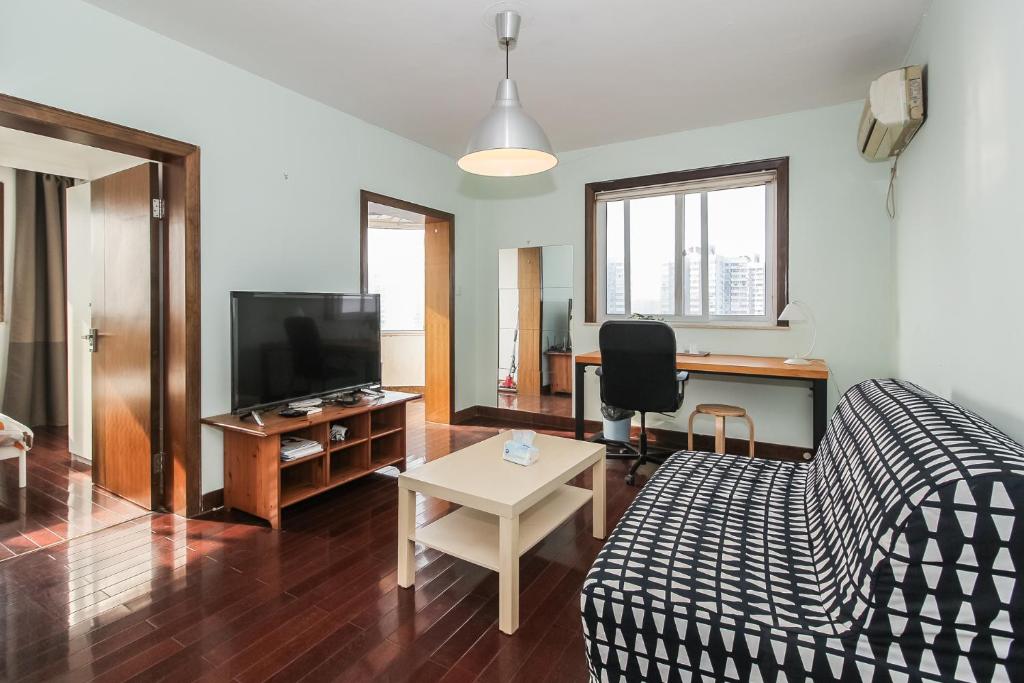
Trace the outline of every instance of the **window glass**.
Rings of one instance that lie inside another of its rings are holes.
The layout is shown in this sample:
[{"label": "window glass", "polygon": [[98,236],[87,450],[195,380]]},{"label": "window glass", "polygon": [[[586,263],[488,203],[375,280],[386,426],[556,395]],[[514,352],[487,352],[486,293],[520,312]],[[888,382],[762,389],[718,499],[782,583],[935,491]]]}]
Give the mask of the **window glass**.
[{"label": "window glass", "polygon": [[630,276],[630,309],[632,313],[663,315],[675,314],[675,195],[664,195],[629,200]]},{"label": "window glass", "polygon": [[652,316],[660,320],[726,326],[775,324],[778,278],[785,278],[788,264],[779,261],[776,248],[777,234],[789,228],[775,224],[777,214],[781,213],[788,198],[779,196],[776,160],[737,165],[763,164],[765,169],[738,171],[735,176],[712,173],[703,178],[696,172],[685,172],[687,179],[660,185],[644,185],[596,191],[597,243],[602,246],[605,260],[595,271],[605,276],[599,311],[600,316]]},{"label": "window glass", "polygon": [[606,305],[608,314],[620,315],[625,313],[625,254],[624,201],[619,201],[607,202],[606,233]]},{"label": "window glass", "polygon": [[707,192],[709,313],[713,316],[765,316],[766,268],[766,187],[762,186],[719,190]]},{"label": "window glass", "polygon": [[684,314],[690,316],[700,316],[702,312],[702,234],[701,193],[684,195],[684,256],[683,260],[684,276],[683,282]]}]

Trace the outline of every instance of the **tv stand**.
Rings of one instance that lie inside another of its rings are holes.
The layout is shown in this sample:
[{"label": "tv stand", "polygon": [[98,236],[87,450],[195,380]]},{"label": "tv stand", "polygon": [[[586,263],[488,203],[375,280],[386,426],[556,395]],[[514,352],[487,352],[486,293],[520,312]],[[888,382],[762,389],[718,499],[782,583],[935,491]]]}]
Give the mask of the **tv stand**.
[{"label": "tv stand", "polygon": [[[322,412],[289,419],[273,413],[263,414],[263,426],[246,420],[246,416],[227,414],[204,418],[202,423],[220,428],[224,433],[224,504],[227,509],[238,509],[270,522],[272,528],[279,529],[281,509],[323,492],[372,473],[382,467],[395,466],[404,471],[406,458],[406,404],[421,395],[385,391],[381,398],[364,400],[357,406],[324,406]],[[321,452],[287,462],[280,461],[281,437],[290,435],[318,441],[324,448]],[[330,442],[330,433],[333,423],[349,428],[345,441]]]}]

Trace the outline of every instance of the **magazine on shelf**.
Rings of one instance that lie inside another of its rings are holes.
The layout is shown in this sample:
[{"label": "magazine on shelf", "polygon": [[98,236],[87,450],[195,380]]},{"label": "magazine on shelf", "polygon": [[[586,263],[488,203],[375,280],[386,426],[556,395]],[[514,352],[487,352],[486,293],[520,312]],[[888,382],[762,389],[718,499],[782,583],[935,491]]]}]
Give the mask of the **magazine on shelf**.
[{"label": "magazine on shelf", "polygon": [[287,461],[293,460],[322,452],[323,448],[321,444],[317,441],[290,436],[281,437],[281,451],[280,456],[282,460]]}]

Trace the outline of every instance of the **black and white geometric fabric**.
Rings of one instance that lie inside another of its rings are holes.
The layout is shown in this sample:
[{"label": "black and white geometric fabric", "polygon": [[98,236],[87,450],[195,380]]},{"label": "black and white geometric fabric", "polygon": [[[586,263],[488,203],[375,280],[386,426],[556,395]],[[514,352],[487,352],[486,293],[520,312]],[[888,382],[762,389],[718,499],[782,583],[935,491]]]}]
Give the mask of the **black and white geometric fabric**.
[{"label": "black and white geometric fabric", "polygon": [[584,582],[581,600],[587,655],[593,681],[1024,681],[1024,580],[1017,582],[1024,566],[1024,449],[977,415],[907,382],[871,379],[852,388],[842,398],[813,461],[796,463],[694,452],[678,452],[656,471],[617,525]]}]

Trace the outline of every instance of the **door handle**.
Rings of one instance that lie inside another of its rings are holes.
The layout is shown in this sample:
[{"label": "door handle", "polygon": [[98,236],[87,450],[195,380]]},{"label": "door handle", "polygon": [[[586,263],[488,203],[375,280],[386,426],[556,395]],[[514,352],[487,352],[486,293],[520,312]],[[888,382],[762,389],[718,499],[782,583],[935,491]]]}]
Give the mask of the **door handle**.
[{"label": "door handle", "polygon": [[80,337],[88,342],[88,351],[92,354],[97,352],[99,333],[97,328],[90,328],[89,333]]}]

